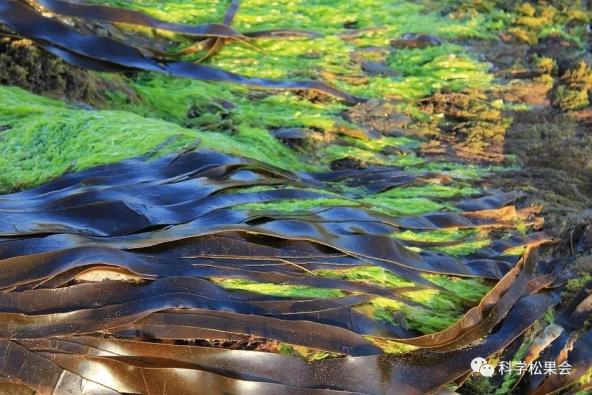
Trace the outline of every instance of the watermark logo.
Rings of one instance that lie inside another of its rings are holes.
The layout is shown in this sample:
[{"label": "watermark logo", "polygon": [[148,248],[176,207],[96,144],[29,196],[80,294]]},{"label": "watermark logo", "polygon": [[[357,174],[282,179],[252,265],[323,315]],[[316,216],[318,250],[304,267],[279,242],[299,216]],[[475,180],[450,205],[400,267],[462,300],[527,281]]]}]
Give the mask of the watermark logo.
[{"label": "watermark logo", "polygon": [[495,368],[491,365],[487,363],[487,360],[481,357],[475,357],[471,362],[471,368],[473,372],[480,373],[482,376],[487,377],[491,377],[493,376],[495,372]]},{"label": "watermark logo", "polygon": [[524,374],[535,375],[570,375],[572,367],[567,361],[565,361],[558,365],[555,361],[536,361],[528,363],[517,361],[500,361],[498,365],[494,367],[487,362],[487,360],[481,357],[476,357],[471,362],[471,368],[474,372],[486,377],[492,377],[495,373],[497,368],[498,373],[501,375],[511,374],[515,373],[520,375]]}]

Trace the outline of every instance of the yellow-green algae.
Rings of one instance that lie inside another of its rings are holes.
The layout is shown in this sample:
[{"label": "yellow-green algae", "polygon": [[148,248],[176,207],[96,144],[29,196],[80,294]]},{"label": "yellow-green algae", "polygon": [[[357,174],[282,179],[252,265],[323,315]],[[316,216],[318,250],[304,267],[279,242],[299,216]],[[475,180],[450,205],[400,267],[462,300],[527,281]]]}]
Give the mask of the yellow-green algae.
[{"label": "yellow-green algae", "polygon": [[[270,2],[259,0],[242,3],[234,24],[240,31],[280,27],[310,29],[323,34],[318,37],[281,40],[273,39],[257,40],[258,51],[239,43],[230,43],[210,63],[232,71],[254,76],[292,79],[315,78],[320,74],[339,87],[349,92],[371,98],[396,97],[408,100],[400,104],[401,110],[419,117],[411,99],[419,98],[440,90],[484,89],[491,85],[492,79],[487,64],[476,59],[459,45],[445,42],[442,46],[421,49],[397,50],[381,59],[400,77],[366,76],[359,65],[350,58],[351,53],[380,44],[385,51],[389,40],[405,33],[418,32],[435,34],[445,39],[494,37],[493,30],[499,27],[499,16],[493,9],[487,13],[461,16],[442,14],[441,10],[408,1],[395,1],[387,4],[374,0],[358,0],[350,2],[316,1]],[[310,127],[323,132],[329,144],[317,146],[322,166],[333,160],[351,156],[377,164],[408,166],[421,165],[425,162],[414,155],[384,155],[350,141],[340,140],[340,144],[331,144],[332,137],[340,125],[348,125],[339,115],[346,107],[333,100],[311,103],[288,93],[248,96],[248,89],[231,85],[179,80],[164,76],[142,75],[131,83],[140,98],[139,102],[130,103],[116,93],[112,95],[112,106],[136,112],[144,116],[153,116],[203,130],[234,132],[249,128],[265,134],[265,129],[287,127]],[[220,21],[229,1],[166,1],[143,0],[134,2],[112,1],[96,1],[140,10],[166,20],[196,23]],[[345,21],[355,23],[361,34],[349,39],[343,37]],[[364,76],[368,81],[360,83],[350,80],[350,76]],[[191,44],[188,40],[177,37],[182,46]],[[219,101],[231,103],[232,109],[224,108]],[[395,144],[389,142],[382,147]]]},{"label": "yellow-green algae", "polygon": [[434,184],[430,184],[422,186],[417,186],[401,187],[388,190],[377,195],[378,196],[386,198],[413,198],[417,197],[436,198],[447,198],[471,196],[479,193],[479,189],[467,185],[465,186],[458,186]]},{"label": "yellow-green algae", "polygon": [[460,241],[476,234],[478,231],[471,229],[440,229],[442,230],[420,231],[407,230],[393,234],[394,237],[402,240],[432,242],[449,242]]},{"label": "yellow-green algae", "polygon": [[[449,276],[425,274],[425,277],[431,281],[446,288],[447,292],[430,289],[420,289],[403,294],[410,299],[424,306],[411,306],[396,300],[380,297],[375,297],[368,303],[356,307],[359,311],[377,319],[397,324],[394,315],[397,311],[402,313],[407,325],[411,328],[421,333],[431,333],[444,329],[452,324],[462,316],[466,310],[463,300],[477,303],[483,295],[488,292],[491,286],[487,281],[475,279],[467,279]],[[348,293],[339,290],[290,285],[286,284],[259,283],[253,281],[228,279],[214,279],[217,283],[228,289],[254,292],[269,295],[300,298],[332,298],[344,296]],[[413,287],[414,283],[403,279],[382,268],[373,266],[365,266],[340,270],[315,270],[315,274],[324,277],[344,279],[379,285],[387,288],[406,287]],[[384,343],[385,346],[394,347],[394,344]]]},{"label": "yellow-green algae", "polygon": [[352,201],[343,199],[330,198],[328,199],[307,199],[291,200],[263,203],[251,203],[235,206],[235,209],[246,209],[250,210],[273,211],[290,212],[306,210],[322,207],[349,206],[354,206],[357,204]]},{"label": "yellow-green algae", "polygon": [[37,185],[66,172],[78,170],[101,164],[109,163],[144,154],[160,155],[189,148],[207,148],[230,154],[254,158],[276,166],[292,170],[303,170],[311,168],[301,163],[293,152],[265,132],[247,127],[232,135],[220,133],[206,133],[196,129],[185,128],[173,123],[151,118],[142,117],[126,111],[98,110],[89,110],[72,107],[55,100],[43,98],[17,88],[0,86],[0,124],[7,128],[0,136],[0,190],[5,192]]},{"label": "yellow-green algae", "polygon": [[490,245],[492,240],[486,239],[482,240],[477,240],[469,241],[453,246],[435,247],[431,249],[446,253],[450,255],[459,257],[471,254],[477,252],[477,251]]},{"label": "yellow-green algae", "polygon": [[[317,207],[337,206],[362,207],[384,214],[392,216],[413,215],[418,215],[438,211],[443,209],[456,210],[455,208],[426,197],[406,197],[423,194],[432,195],[436,198],[441,198],[448,195],[455,196],[478,191],[477,189],[449,186],[444,187],[429,185],[424,187],[396,188],[390,191],[368,196],[365,191],[342,188],[346,192],[341,192],[310,189],[301,189],[330,194],[330,197],[317,199],[303,199],[244,204],[234,207],[238,209],[245,209],[263,211],[282,211],[289,212],[313,209]],[[251,192],[275,189],[268,187],[257,187],[253,189],[248,189],[240,192]],[[397,192],[400,188],[401,192]]]},{"label": "yellow-green algae", "polygon": [[402,232],[393,233],[393,237],[403,240],[413,241],[434,242],[457,242],[447,246],[435,246],[430,249],[443,252],[453,256],[461,256],[468,255],[477,251],[482,248],[487,247],[492,241],[486,237],[478,236],[478,231],[471,229],[443,229],[445,230],[425,231],[418,231],[406,230]]},{"label": "yellow-green algae", "polygon": [[217,282],[224,287],[231,290],[238,290],[254,292],[269,295],[284,297],[311,298],[333,298],[340,297],[345,295],[342,291],[331,289],[316,288],[304,286],[300,286],[266,283],[259,283],[247,280],[227,279],[221,279],[216,281]]}]

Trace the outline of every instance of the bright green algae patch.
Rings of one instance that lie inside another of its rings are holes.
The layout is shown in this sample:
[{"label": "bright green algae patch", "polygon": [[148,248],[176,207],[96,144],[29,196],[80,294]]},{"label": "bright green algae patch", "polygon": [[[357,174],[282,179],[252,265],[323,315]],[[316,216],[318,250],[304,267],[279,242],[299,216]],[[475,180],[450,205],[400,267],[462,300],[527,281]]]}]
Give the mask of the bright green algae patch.
[{"label": "bright green algae patch", "polygon": [[478,251],[480,249],[488,246],[492,241],[485,237],[479,237],[477,231],[472,229],[443,229],[445,230],[425,231],[416,231],[406,230],[402,232],[394,233],[392,237],[405,241],[429,242],[440,243],[450,243],[450,245],[436,246],[430,248],[433,250],[443,252],[453,256],[465,256]]},{"label": "bright green algae patch", "polygon": [[[448,292],[430,289],[422,289],[406,292],[402,295],[422,305],[409,305],[399,301],[376,296],[369,302],[355,307],[361,312],[373,318],[394,324],[403,325],[422,334],[433,333],[444,329],[455,323],[467,310],[466,302],[476,303],[490,290],[491,286],[486,280],[468,279],[442,275],[428,275],[425,278],[447,289]],[[214,279],[218,284],[230,290],[241,291],[246,291],[282,297],[289,297],[306,299],[315,298],[333,298],[347,296],[346,292],[337,290],[284,284],[260,283],[252,281],[224,279]],[[381,286],[386,288],[413,287],[415,284],[399,277],[382,268],[373,266],[365,266],[342,270],[316,270],[315,274],[323,277],[352,280]],[[387,350],[396,346],[385,342],[379,344]]]},{"label": "bright green algae patch", "polygon": [[0,124],[7,129],[0,136],[0,190],[5,192],[37,185],[66,172],[79,170],[102,164],[110,163],[145,154],[160,155],[188,148],[207,148],[230,154],[254,158],[282,168],[293,170],[303,170],[309,167],[300,163],[295,154],[265,132],[247,128],[234,135],[218,133],[206,133],[196,129],[184,128],[176,124],[152,118],[145,118],[126,111],[88,110],[71,107],[59,102],[31,94],[20,89],[0,86]]},{"label": "bright green algae patch", "polygon": [[427,199],[418,198],[400,199],[385,199],[378,197],[371,196],[371,197],[355,199],[333,198],[291,200],[261,203],[250,203],[233,207],[236,209],[246,209],[260,211],[268,211],[291,212],[307,210],[324,207],[361,207],[368,208],[379,213],[390,215],[418,215],[436,211],[444,206]]},{"label": "bright green algae patch", "polygon": [[[486,18],[491,18],[495,12],[490,16],[476,15],[472,17],[456,20],[452,17],[442,16],[437,10],[429,11],[425,6],[409,1],[394,1],[386,3],[378,0],[357,0],[345,2],[297,0],[288,2],[280,1],[252,0],[243,3],[235,19],[235,26],[240,30],[252,30],[279,27],[309,29],[316,26],[318,32],[327,33],[342,32],[344,22],[355,22],[359,29],[379,26],[385,30],[384,36],[388,37],[408,32],[434,33],[447,37],[492,37],[488,30],[494,27]],[[165,20],[198,23],[206,20],[221,21],[230,1],[220,0],[209,1],[203,0],[177,0],[173,1],[141,0],[130,2],[123,0],[94,0],[95,3],[108,4],[131,8],[143,11]],[[380,31],[368,33],[374,36],[382,35]]]},{"label": "bright green algae patch", "polygon": [[223,280],[216,281],[225,288],[231,290],[235,290],[246,291],[275,296],[284,297],[309,298],[333,298],[340,297],[345,295],[342,291],[330,289],[316,288],[301,286],[287,285],[268,283],[261,283],[245,280],[223,279]]},{"label": "bright green algae patch", "polygon": [[[270,2],[258,0],[242,3],[233,26],[242,31],[281,27],[314,30],[322,35],[313,38],[263,39],[255,41],[259,51],[240,43],[230,43],[210,63],[228,70],[256,77],[300,79],[322,78],[348,92],[370,98],[390,98],[405,99],[400,104],[402,111],[421,116],[411,99],[419,98],[440,90],[484,89],[491,86],[492,80],[487,64],[479,61],[458,45],[445,42],[442,46],[420,49],[397,50],[390,54],[389,41],[405,33],[418,32],[436,34],[444,39],[493,37],[490,30],[498,26],[499,15],[445,16],[438,10],[432,10],[410,1],[397,1],[386,4],[375,0],[359,0],[348,2],[318,1]],[[336,159],[354,157],[374,164],[404,166],[423,165],[425,161],[412,153],[403,155],[385,155],[372,148],[342,139],[335,143],[335,135],[341,127],[352,127],[340,115],[347,107],[334,100],[323,100],[312,103],[291,93],[249,94],[250,90],[234,85],[181,80],[160,75],[143,74],[131,83],[140,100],[131,102],[115,92],[106,106],[132,111],[144,116],[155,117],[206,131],[221,131],[227,133],[244,133],[245,128],[263,134],[270,129],[293,127],[311,128],[323,132],[323,141],[315,146],[317,156],[305,160],[324,167]],[[166,20],[194,23],[218,22],[222,19],[229,1],[164,1],[144,0],[132,1],[95,1],[140,10]],[[366,74],[351,55],[358,52],[384,63],[395,74],[391,76]],[[345,35],[344,21],[354,23],[359,32],[350,37]],[[177,37],[182,46],[191,45],[187,40]],[[390,141],[381,147],[397,145]]]},{"label": "bright green algae patch", "polygon": [[185,130],[176,125],[156,120],[149,120],[126,112],[108,111],[87,111],[66,106],[60,102],[39,97],[17,88],[0,87],[0,123],[9,128],[0,135],[0,185],[4,192],[36,185],[69,171],[78,170],[101,164],[114,162],[149,152],[162,144],[162,149],[169,151],[177,150],[194,142],[198,135],[196,131]]}]

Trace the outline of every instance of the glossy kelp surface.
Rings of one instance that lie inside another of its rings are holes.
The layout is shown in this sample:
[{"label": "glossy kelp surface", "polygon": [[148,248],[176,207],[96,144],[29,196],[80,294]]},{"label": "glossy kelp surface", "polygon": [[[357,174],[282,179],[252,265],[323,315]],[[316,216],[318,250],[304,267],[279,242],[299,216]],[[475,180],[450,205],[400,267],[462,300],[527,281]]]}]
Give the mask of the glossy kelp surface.
[{"label": "glossy kelp surface", "polygon": [[[455,258],[428,248],[414,251],[390,235],[430,223],[430,229],[511,227],[517,213],[502,209],[516,197],[501,195],[459,201],[458,205],[472,210],[397,218],[360,207],[330,207],[291,212],[232,209],[245,203],[321,197],[332,192],[341,181],[361,186],[370,195],[401,186],[386,176],[394,171],[395,179],[406,176],[404,172],[379,168],[331,173],[293,173],[253,161],[210,152],[197,151],[166,156],[159,159],[140,158],[69,174],[40,187],[0,197],[0,211],[11,220],[0,244],[0,315],[6,324],[0,332],[8,362],[1,373],[11,380],[45,392],[76,382],[117,392],[147,393],[156,384],[185,394],[195,390],[191,376],[234,393],[346,391],[356,393],[385,393],[404,385],[408,394],[437,389],[467,372],[472,354],[491,355],[531,325],[521,309],[527,309],[533,321],[558,299],[547,288],[553,280],[533,254],[507,260],[500,253],[517,245],[534,246],[549,239],[541,235],[508,241],[476,258]],[[305,365],[294,357],[264,354],[264,366],[259,353],[173,345],[166,342],[206,338],[239,342],[252,337],[346,356]],[[429,310],[435,301],[420,296],[430,288],[466,311],[450,327],[424,334],[400,322],[383,320],[379,313],[397,307],[402,311]],[[493,287],[478,304],[454,294],[454,288],[443,288],[433,275],[491,279]],[[384,285],[362,282],[352,275],[333,275],[375,266],[394,278]],[[53,365],[27,378],[17,370],[18,358],[31,365],[40,357]],[[386,342],[413,345],[417,349],[397,356],[385,355],[379,344]],[[105,350],[115,344],[138,347],[145,355],[130,358]],[[190,362],[213,354],[242,364],[222,369],[220,358],[207,363]],[[362,366],[370,375],[339,382],[338,378]],[[416,380],[427,368],[443,372],[426,382]],[[295,287],[289,294],[266,290],[264,284]],[[285,364],[296,364],[303,373],[287,379]],[[187,379],[167,385],[165,379],[182,371]],[[111,379],[99,379],[93,372],[103,368],[111,371]],[[52,379],[66,370],[72,382]],[[149,373],[155,382],[136,381]],[[285,188],[255,191],[257,186]],[[160,344],[143,343],[150,339],[159,339]],[[241,365],[260,361],[250,369]],[[148,355],[153,347],[161,356]],[[466,347],[484,338],[480,346]],[[189,352],[174,357],[181,348]],[[388,371],[380,380],[373,376]],[[378,189],[371,180],[382,181]]]}]

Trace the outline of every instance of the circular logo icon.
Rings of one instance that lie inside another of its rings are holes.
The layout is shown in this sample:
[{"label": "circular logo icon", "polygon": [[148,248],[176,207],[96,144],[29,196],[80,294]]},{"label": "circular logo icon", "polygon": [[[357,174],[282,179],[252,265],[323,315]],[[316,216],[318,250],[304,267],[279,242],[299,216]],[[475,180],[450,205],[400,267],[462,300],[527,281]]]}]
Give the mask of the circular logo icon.
[{"label": "circular logo icon", "polygon": [[484,365],[487,365],[487,360],[481,357],[475,357],[471,362],[471,369],[475,372],[480,372],[480,368]]},{"label": "circular logo icon", "polygon": [[492,377],[494,374],[494,367],[486,363],[487,364],[482,365],[479,370],[480,374],[485,377]]}]

